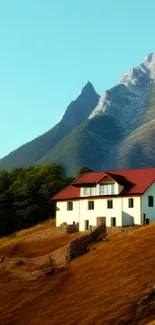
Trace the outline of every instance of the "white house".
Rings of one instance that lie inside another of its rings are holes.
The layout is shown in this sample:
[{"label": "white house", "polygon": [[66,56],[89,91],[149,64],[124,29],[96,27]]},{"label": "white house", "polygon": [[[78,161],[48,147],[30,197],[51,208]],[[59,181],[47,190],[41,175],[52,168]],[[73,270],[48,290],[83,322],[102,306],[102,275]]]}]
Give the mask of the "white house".
[{"label": "white house", "polygon": [[119,170],[96,172],[90,172],[83,175],[74,180],[72,184],[71,184],[55,195],[52,199],[57,201],[56,205],[57,209],[56,214],[56,225],[58,226],[63,223],[72,224],[78,224],[80,232],[88,229],[92,226],[96,226],[102,222],[105,222],[107,226],[143,225],[155,220],[155,168],[149,168],[147,169]]}]

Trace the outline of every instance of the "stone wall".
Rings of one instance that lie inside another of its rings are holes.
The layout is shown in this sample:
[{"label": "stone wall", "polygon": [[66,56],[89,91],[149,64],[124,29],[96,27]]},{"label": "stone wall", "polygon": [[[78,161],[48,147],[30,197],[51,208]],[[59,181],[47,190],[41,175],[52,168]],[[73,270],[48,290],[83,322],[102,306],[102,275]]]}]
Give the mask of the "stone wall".
[{"label": "stone wall", "polygon": [[138,228],[142,226],[130,226],[132,227],[128,226],[129,227],[125,226],[127,227],[108,227],[106,228],[107,234],[107,239],[109,239],[115,237],[120,237],[122,236],[124,232],[128,234],[129,233],[132,231],[136,230]]},{"label": "stone wall", "polygon": [[96,242],[100,241],[106,238],[106,228],[104,224],[102,224],[94,230],[85,235],[82,236],[72,240],[69,244],[62,247],[58,249],[50,254],[51,258],[52,259],[56,269],[64,266],[69,262],[75,258],[88,252],[91,245]]},{"label": "stone wall", "polygon": [[[125,227],[107,227],[106,228],[104,224],[99,225],[101,226],[96,227],[90,231],[86,234],[72,240],[69,244],[65,246],[60,248],[51,254],[52,259],[53,257],[54,263],[56,268],[62,267],[75,258],[88,252],[92,244],[100,241],[105,240],[116,234],[121,235],[122,232],[126,232],[128,233],[140,227],[141,226]],[[63,231],[67,231],[67,226],[63,227]]]},{"label": "stone wall", "polygon": [[106,238],[106,228],[104,224],[102,224],[94,230],[87,234],[78,238],[74,239],[69,243],[68,248],[68,253],[67,260],[68,262],[77,257],[78,256],[82,255],[88,251],[90,246],[91,245],[96,242],[99,241],[104,240],[102,239]]},{"label": "stone wall", "polygon": [[63,225],[63,223],[61,226],[57,227],[50,228],[52,229],[52,234],[58,234],[62,235],[67,233],[67,225]]},{"label": "stone wall", "polygon": [[68,253],[69,245],[65,245],[65,246],[58,249],[51,253],[50,256],[53,262],[55,268],[61,268],[65,266],[67,264],[68,260]]},{"label": "stone wall", "polygon": [[142,226],[130,226],[126,227],[128,226],[123,227],[119,226],[121,227],[114,226],[116,227],[106,227],[107,235],[108,237],[112,235],[117,234],[124,232],[127,232],[128,233],[132,231],[137,229],[138,228]]},{"label": "stone wall", "polygon": [[72,233],[80,231],[79,230],[79,223],[73,224],[62,223],[59,228],[65,229],[63,230],[67,232],[65,233]]},{"label": "stone wall", "polygon": [[[55,267],[58,268],[65,266],[66,264],[75,258],[88,252],[92,244],[109,238],[110,237],[116,234],[121,235],[122,232],[130,232],[138,228],[140,226],[126,227],[107,227],[106,228],[104,224],[99,225],[101,226],[96,227],[90,231],[86,234],[74,239],[68,244],[63,247],[60,248],[50,254],[52,259],[53,259]],[[72,229],[72,226],[76,226],[77,225],[72,225],[71,224],[71,228],[66,225],[63,225],[59,227],[56,227],[60,229],[56,230],[62,234],[68,233],[67,232],[67,226],[70,231],[74,230],[75,231],[74,227]]]},{"label": "stone wall", "polygon": [[79,232],[79,225],[77,224],[73,224],[71,225],[67,225],[66,230],[67,233],[72,233]]}]

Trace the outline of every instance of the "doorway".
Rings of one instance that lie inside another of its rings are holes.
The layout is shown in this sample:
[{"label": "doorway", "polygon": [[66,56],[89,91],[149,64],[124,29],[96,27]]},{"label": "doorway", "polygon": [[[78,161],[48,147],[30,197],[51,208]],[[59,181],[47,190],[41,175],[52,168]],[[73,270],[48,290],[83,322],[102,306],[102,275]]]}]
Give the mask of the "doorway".
[{"label": "doorway", "polygon": [[111,217],[111,227],[117,226],[116,225],[116,217]]},{"label": "doorway", "polygon": [[149,225],[149,218],[146,218],[145,221],[145,225]]},{"label": "doorway", "polygon": [[85,220],[85,230],[89,230],[89,220]]},{"label": "doorway", "polygon": [[97,217],[97,226],[102,225],[100,224],[104,224],[106,227],[106,217]]}]

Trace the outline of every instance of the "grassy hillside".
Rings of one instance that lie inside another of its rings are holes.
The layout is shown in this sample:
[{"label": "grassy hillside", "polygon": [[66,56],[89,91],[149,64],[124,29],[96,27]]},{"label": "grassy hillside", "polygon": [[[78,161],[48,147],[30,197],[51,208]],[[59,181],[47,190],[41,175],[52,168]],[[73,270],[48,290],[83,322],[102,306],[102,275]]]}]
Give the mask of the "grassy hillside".
[{"label": "grassy hillside", "polygon": [[[155,233],[155,223],[146,227],[141,228],[119,238],[114,238],[104,243],[97,244],[96,249],[76,259],[63,269],[48,277],[42,277],[36,281],[20,279],[15,272],[16,268],[24,269],[23,265],[19,263],[11,266],[15,271],[10,273],[11,265],[6,272],[0,267],[0,298],[2,303],[0,305],[0,324],[7,325],[30,325],[34,324],[41,325],[58,325],[62,324],[71,325],[91,325],[95,324],[99,325],[103,325],[147,324],[154,325],[151,322],[155,320],[155,299],[147,306],[135,309],[135,304],[139,299],[148,294],[151,288],[155,283],[154,259],[155,253],[155,247],[154,243]],[[22,255],[21,251],[12,248],[18,247],[15,239],[10,239],[9,243],[0,242],[0,255],[5,255],[9,260],[10,256],[16,258]],[[58,241],[58,236],[54,238],[50,237],[47,242],[38,238],[38,250],[34,255],[39,257],[48,251],[50,243]],[[33,250],[36,244],[34,235],[37,231],[31,230],[32,235],[31,248]],[[64,240],[62,236],[59,241],[62,245]],[[65,242],[70,239],[66,238]]]},{"label": "grassy hillside", "polygon": [[38,231],[52,228],[56,226],[56,221],[53,217],[53,219],[50,219],[45,222],[38,224],[30,228],[22,230],[13,234],[12,235],[1,238],[0,239],[0,248],[4,247],[8,245],[16,243],[21,240],[26,236],[27,236],[38,233]]},{"label": "grassy hillside", "polygon": [[50,163],[53,161],[62,164],[68,174],[75,176],[80,167],[85,166],[96,170],[100,169],[102,164],[106,163],[107,158],[109,149],[122,138],[123,130],[119,124],[113,117],[104,115],[88,120],[77,127],[66,137],[61,141],[40,160],[39,159],[38,164]]},{"label": "grassy hillside", "polygon": [[65,136],[69,133],[70,129],[68,126],[61,122],[56,125],[50,130],[42,135],[31,141],[23,145],[6,156],[4,158],[0,159],[0,168],[9,169],[19,167],[24,167],[35,164],[35,162],[41,158],[43,156],[55,145]]}]

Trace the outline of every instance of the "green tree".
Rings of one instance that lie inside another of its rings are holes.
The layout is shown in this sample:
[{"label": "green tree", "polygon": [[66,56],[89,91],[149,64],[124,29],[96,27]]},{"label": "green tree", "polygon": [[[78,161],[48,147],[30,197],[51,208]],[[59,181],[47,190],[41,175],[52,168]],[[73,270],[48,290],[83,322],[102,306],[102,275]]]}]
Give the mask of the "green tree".
[{"label": "green tree", "polygon": [[69,184],[74,179],[66,177],[65,172],[62,166],[57,164],[50,164],[52,165],[38,166],[30,166],[26,168],[16,168],[12,169],[9,173],[5,171],[0,171],[0,235],[2,236],[7,235],[15,231],[25,228],[27,228],[47,219],[55,216],[55,202],[51,200],[52,196]]},{"label": "green tree", "polygon": [[90,168],[86,166],[84,166],[80,168],[78,174],[78,176],[80,176],[85,173],[94,171]]}]

